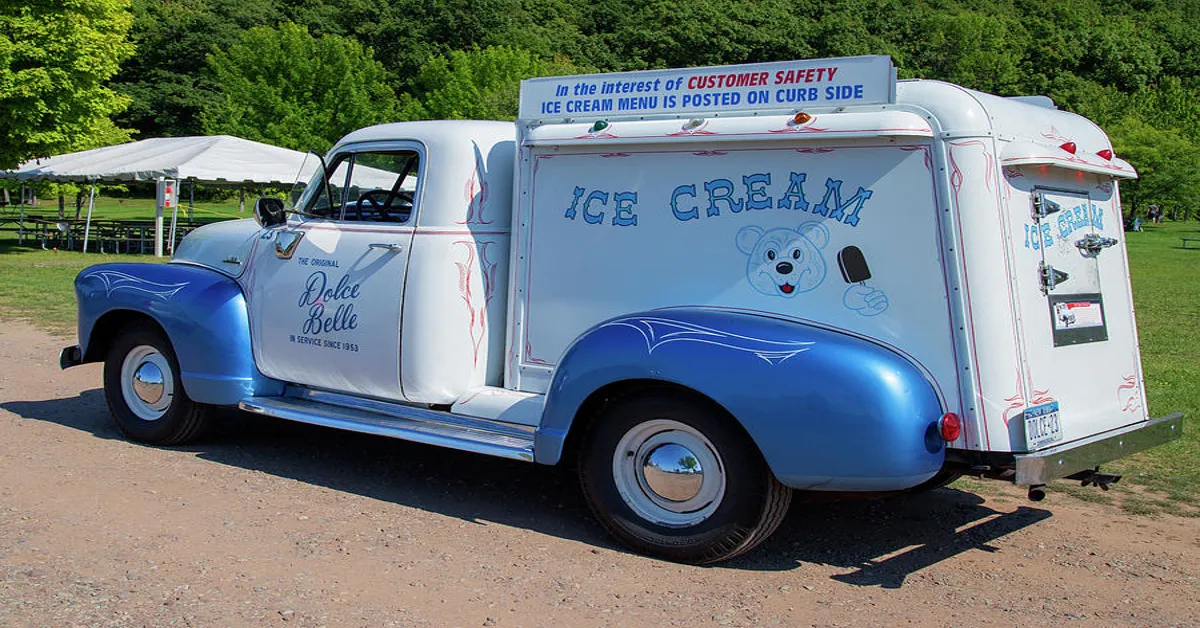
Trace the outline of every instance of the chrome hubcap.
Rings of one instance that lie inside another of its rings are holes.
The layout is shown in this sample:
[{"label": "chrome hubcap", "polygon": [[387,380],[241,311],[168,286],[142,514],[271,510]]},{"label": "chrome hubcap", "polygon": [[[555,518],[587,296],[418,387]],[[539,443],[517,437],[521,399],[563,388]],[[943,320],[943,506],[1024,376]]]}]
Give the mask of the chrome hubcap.
[{"label": "chrome hubcap", "polygon": [[723,464],[712,443],[702,433],[687,425],[673,420],[657,419],[634,426],[621,438],[613,455],[613,476],[615,485],[624,502],[641,518],[664,527],[687,527],[697,525],[710,517],[722,503],[726,485]]},{"label": "chrome hubcap", "polygon": [[703,482],[703,470],[696,455],[690,450],[678,444],[670,443],[655,448],[647,457],[643,467],[643,472],[648,488],[661,497],[671,501],[682,502],[693,498],[700,492]]},{"label": "chrome hubcap", "polygon": [[136,370],[133,375],[133,390],[140,399],[148,404],[154,404],[162,398],[164,390],[162,370],[155,364],[151,362],[143,362]]},{"label": "chrome hubcap", "polygon": [[174,394],[174,380],[169,363],[164,355],[157,348],[147,345],[141,345],[132,349],[125,357],[122,364],[120,377],[123,399],[130,410],[139,418],[145,421],[154,421],[162,418],[171,405]]}]

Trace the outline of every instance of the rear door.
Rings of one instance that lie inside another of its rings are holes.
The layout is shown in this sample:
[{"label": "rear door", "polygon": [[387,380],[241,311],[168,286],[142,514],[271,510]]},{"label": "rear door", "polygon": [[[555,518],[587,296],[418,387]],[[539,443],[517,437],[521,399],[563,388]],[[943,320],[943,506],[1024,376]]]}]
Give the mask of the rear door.
[{"label": "rear door", "polygon": [[[1079,173],[1068,186],[1050,179],[1028,191],[1029,222],[1025,227],[1024,266],[1018,273],[1019,303],[1023,325],[1027,389],[1025,409],[1013,439],[1014,449],[1032,451],[1111,430],[1146,418],[1120,211],[1115,185]],[[1020,202],[1011,205],[1020,211]]]}]

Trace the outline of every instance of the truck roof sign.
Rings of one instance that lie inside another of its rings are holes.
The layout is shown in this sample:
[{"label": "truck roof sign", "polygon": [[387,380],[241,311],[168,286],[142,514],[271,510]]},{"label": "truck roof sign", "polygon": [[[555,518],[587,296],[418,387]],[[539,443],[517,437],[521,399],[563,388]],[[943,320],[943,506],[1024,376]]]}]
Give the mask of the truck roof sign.
[{"label": "truck roof sign", "polygon": [[791,61],[725,66],[537,78],[522,81],[519,117],[523,119],[552,118],[604,118],[651,115],[725,114],[746,111],[798,109],[817,107],[892,103],[895,98],[895,69],[889,56],[859,56],[842,58]]}]

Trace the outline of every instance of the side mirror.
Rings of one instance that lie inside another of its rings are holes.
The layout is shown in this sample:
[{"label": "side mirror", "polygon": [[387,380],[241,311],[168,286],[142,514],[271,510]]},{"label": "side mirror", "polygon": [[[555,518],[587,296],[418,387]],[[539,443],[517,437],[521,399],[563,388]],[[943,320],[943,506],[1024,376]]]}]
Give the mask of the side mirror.
[{"label": "side mirror", "polygon": [[278,199],[271,197],[261,197],[256,200],[254,207],[254,216],[258,224],[262,227],[267,228],[286,223],[286,216],[284,202]]}]

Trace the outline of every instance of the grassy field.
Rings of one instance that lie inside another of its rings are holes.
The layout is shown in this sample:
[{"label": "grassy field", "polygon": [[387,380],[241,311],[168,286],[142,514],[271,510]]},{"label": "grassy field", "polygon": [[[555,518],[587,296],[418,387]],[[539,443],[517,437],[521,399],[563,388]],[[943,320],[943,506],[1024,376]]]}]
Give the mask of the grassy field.
[{"label": "grassy field", "polygon": [[[93,220],[152,220],[155,216],[155,200],[150,198],[126,199],[97,196],[93,212]],[[194,217],[199,220],[208,220],[226,218],[250,217],[255,198],[247,193],[245,213],[239,213],[239,203],[237,199],[222,201],[196,203],[192,209]],[[26,207],[27,215],[38,215],[48,218],[56,218],[58,214],[57,199],[43,199],[38,206]],[[69,198],[65,211],[66,218],[73,219],[75,215],[74,198]],[[179,213],[181,218],[185,216],[188,208],[185,190]],[[15,206],[2,209],[2,215],[6,218],[19,211]],[[86,197],[80,218],[85,218],[87,214]],[[169,211],[164,217],[170,218]]]},{"label": "grassy field", "polygon": [[1163,510],[1193,516],[1200,515],[1200,426],[1196,422],[1200,417],[1200,251],[1193,242],[1190,249],[1181,248],[1182,236],[1200,238],[1200,222],[1146,225],[1146,231],[1126,234],[1145,381],[1151,416],[1162,416],[1172,412],[1182,412],[1185,416],[1184,437],[1176,442],[1110,465],[1114,471],[1125,474],[1116,496],[1127,510],[1138,512]]},{"label": "grassy field", "polygon": [[[1128,247],[1149,407],[1152,417],[1182,411],[1187,418],[1184,437],[1178,441],[1105,467],[1126,477],[1107,494],[1090,487],[1082,490],[1071,482],[1056,482],[1051,490],[1089,501],[1115,502],[1128,511],[1138,513],[1168,512],[1189,516],[1200,516],[1200,427],[1195,423],[1200,415],[1200,248],[1182,249],[1181,236],[1200,237],[1200,222],[1148,225],[1144,232],[1127,234]],[[72,282],[78,271],[89,265],[109,261],[155,261],[149,257],[107,255],[44,251],[36,245],[17,247],[15,234],[0,233],[0,315],[25,319],[49,331],[71,338],[74,334],[75,306]],[[141,218],[154,215],[152,202],[101,203],[106,218],[122,217]],[[964,479],[960,486],[966,489],[986,491],[987,484]],[[236,200],[212,210],[237,214]]]}]

